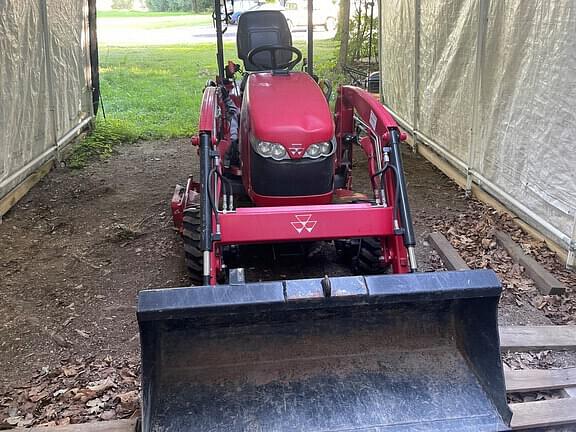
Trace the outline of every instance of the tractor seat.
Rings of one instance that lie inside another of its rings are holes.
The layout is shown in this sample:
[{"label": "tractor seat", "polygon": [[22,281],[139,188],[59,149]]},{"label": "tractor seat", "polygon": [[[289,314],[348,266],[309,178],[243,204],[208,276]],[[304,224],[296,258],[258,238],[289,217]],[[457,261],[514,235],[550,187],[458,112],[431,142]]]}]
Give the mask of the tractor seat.
[{"label": "tractor seat", "polygon": [[[240,17],[237,30],[237,49],[238,57],[243,61],[245,70],[251,72],[262,71],[262,69],[248,61],[247,57],[249,52],[255,48],[267,45],[275,45],[292,46],[292,36],[285,17],[280,11],[272,10],[257,10],[244,12]],[[277,51],[277,63],[288,63],[292,58],[292,53],[285,51]],[[270,64],[270,52],[262,52],[255,55],[254,60],[264,64]]]}]

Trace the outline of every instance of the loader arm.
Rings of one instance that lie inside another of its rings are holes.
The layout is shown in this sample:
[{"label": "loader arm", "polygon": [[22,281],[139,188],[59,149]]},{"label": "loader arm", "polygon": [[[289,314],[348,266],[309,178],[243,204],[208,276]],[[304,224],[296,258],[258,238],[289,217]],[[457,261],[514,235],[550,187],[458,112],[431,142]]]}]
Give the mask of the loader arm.
[{"label": "loader arm", "polygon": [[[406,134],[401,132],[398,125],[388,110],[366,91],[357,87],[349,86],[341,86],[338,91],[335,116],[336,128],[336,137],[340,151],[336,163],[342,167],[338,170],[345,176],[351,174],[351,168],[352,150],[351,141],[358,142],[368,158],[369,162],[368,167],[376,201],[391,206],[396,210],[394,219],[395,233],[402,236],[403,244],[407,250],[409,263],[411,271],[417,271],[417,266],[415,252],[416,243],[401,155],[400,142],[406,139]],[[366,136],[361,138],[356,135],[357,127],[365,132]],[[397,243],[397,239],[388,239],[387,242]],[[351,180],[345,180],[346,185],[351,186]],[[384,248],[391,246],[383,244]]]},{"label": "loader arm", "polygon": [[[222,87],[208,85],[204,90],[199,121],[199,135],[193,138],[192,143],[198,147],[200,163],[200,177],[198,186],[199,192],[199,203],[201,214],[201,234],[200,247],[203,257],[203,284],[215,284],[216,269],[220,267],[220,258],[219,244],[215,243],[219,240],[220,224],[218,207],[223,187],[222,182],[222,160],[224,155],[228,150],[230,143],[226,138],[230,135],[230,124],[227,120],[227,110],[221,93],[227,90]],[[228,195],[224,194],[224,203],[228,203]],[[188,196],[188,189],[183,195]]]}]

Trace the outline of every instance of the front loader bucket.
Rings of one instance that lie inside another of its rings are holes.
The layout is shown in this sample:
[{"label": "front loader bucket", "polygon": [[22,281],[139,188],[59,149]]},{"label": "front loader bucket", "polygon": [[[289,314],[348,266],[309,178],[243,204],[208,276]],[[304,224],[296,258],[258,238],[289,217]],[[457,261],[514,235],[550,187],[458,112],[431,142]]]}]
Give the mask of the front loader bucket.
[{"label": "front loader bucket", "polygon": [[488,270],[430,273],[253,283],[244,285],[152,290],[140,292],[138,309],[142,354],[142,431],[235,431],[258,432],[293,431],[315,432],[340,431],[488,431],[507,430],[511,414],[506,403],[497,324],[497,305],[501,289],[495,273]]}]

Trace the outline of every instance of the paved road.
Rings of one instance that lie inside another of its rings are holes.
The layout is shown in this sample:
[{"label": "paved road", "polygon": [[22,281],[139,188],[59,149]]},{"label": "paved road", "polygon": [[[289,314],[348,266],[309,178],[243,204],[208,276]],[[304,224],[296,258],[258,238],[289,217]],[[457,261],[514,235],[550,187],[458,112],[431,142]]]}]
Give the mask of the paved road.
[{"label": "paved road", "polygon": [[[151,29],[125,29],[114,26],[108,26],[104,25],[99,27],[98,32],[99,43],[103,45],[119,46],[142,45],[160,45],[183,44],[206,43],[214,42],[216,38],[213,26],[199,26]],[[224,41],[235,41],[236,37],[236,26],[230,25],[224,35]],[[334,37],[334,32],[320,31],[315,31],[314,38],[316,40],[328,39]],[[293,40],[306,40],[307,35],[306,31],[293,31]]]}]

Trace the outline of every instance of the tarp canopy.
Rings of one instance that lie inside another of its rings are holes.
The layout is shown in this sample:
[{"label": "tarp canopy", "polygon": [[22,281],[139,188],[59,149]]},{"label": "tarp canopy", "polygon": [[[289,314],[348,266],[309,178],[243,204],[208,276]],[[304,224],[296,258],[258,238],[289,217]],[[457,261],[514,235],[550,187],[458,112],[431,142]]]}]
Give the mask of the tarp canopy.
[{"label": "tarp canopy", "polygon": [[384,102],[414,135],[419,143],[429,146],[455,166],[472,181],[497,198],[516,214],[564,247],[569,253],[569,264],[574,266],[574,252],[576,245],[576,45],[576,3],[572,0],[527,1],[520,0],[380,0],[381,94]]},{"label": "tarp canopy", "polygon": [[0,198],[6,195],[32,172],[45,162],[58,156],[59,152],[66,143],[69,133],[90,120],[93,112],[88,15],[88,0],[20,0],[16,1],[0,1]]}]

